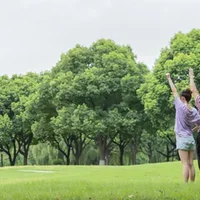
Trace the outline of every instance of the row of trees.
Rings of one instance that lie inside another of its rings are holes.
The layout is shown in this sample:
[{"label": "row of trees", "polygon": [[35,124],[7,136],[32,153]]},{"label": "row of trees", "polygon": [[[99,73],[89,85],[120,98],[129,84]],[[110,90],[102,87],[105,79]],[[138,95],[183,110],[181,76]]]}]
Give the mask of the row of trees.
[{"label": "row of trees", "polygon": [[[174,111],[171,94],[165,76],[166,72],[170,72],[179,89],[188,85],[188,67],[194,67],[198,84],[200,80],[199,72],[200,30],[192,30],[189,34],[178,33],[172,39],[169,48],[163,49],[151,72],[145,64],[137,62],[130,46],[118,45],[111,40],[99,40],[92,44],[89,48],[78,45],[61,56],[60,60],[52,70],[41,74],[29,73],[25,75],[14,75],[10,78],[6,76],[0,76],[0,151],[4,153],[8,158],[10,165],[14,165],[19,157],[23,157],[23,164],[33,163],[33,152],[34,147],[46,143],[37,150],[50,146],[55,150],[51,154],[60,159],[67,164],[97,164],[96,160],[99,159],[99,164],[124,164],[124,155],[126,159],[125,164],[137,164],[137,155],[146,157],[146,161],[151,162],[163,161],[164,159],[168,161],[172,158],[176,158],[175,147],[175,140],[173,131],[174,119]],[[96,152],[89,160],[84,159],[92,149]]]}]

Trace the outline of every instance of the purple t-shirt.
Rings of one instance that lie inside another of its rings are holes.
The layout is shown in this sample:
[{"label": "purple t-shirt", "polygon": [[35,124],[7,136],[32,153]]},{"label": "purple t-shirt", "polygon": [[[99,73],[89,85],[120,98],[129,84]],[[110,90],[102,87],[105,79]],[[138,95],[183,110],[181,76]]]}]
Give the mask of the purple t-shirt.
[{"label": "purple t-shirt", "polygon": [[179,136],[185,137],[190,136],[192,136],[192,128],[195,124],[200,125],[200,116],[197,110],[194,108],[189,109],[186,104],[185,104],[181,101],[179,97],[176,97],[174,101],[176,111],[175,128],[175,133]]}]

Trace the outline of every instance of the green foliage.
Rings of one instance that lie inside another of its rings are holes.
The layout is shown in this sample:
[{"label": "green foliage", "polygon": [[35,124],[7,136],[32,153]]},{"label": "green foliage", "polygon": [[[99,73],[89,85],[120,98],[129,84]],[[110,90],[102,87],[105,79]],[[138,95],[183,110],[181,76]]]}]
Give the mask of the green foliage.
[{"label": "green foliage", "polygon": [[2,147],[0,148],[3,148],[4,144],[8,144],[11,143],[12,138],[15,137],[13,133],[12,135],[13,131],[13,128],[14,130],[13,124],[8,115],[6,113],[5,115],[1,116],[3,115],[0,115],[0,134],[1,132],[0,137],[0,143]]},{"label": "green foliage", "polygon": [[52,161],[53,166],[54,165],[63,165],[64,163],[62,159],[59,158]]},{"label": "green foliage", "polygon": [[[69,164],[70,153],[71,149],[76,159],[77,163],[84,149],[89,143],[91,139],[96,140],[98,145],[101,145],[100,140],[104,140],[104,146],[98,148],[102,149],[105,153],[110,143],[109,140],[119,136],[125,140],[129,140],[136,129],[136,121],[139,120],[137,112],[140,112],[143,108],[137,96],[136,91],[144,80],[143,75],[149,72],[144,64],[135,62],[135,58],[130,47],[117,45],[113,41],[101,39],[94,43],[89,48],[78,45],[77,46],[61,56],[61,59],[53,69],[51,73],[43,75],[41,83],[38,86],[37,91],[31,98],[28,111],[28,115],[36,119],[32,125],[32,130],[35,136],[38,140],[43,142],[48,141],[48,143],[57,148],[65,155]],[[103,151],[99,151],[101,155]]]},{"label": "green foliage", "polygon": [[21,153],[24,157],[24,164],[27,164],[28,153],[29,147],[32,141],[33,137],[32,133],[31,128],[32,123],[29,118],[25,113],[26,109],[26,104],[29,100],[29,97],[36,89],[38,81],[38,75],[32,73],[28,73],[27,75],[21,76],[14,75],[10,78],[3,76],[0,80],[1,84],[0,85],[1,94],[0,101],[0,112],[1,124],[0,139],[1,137],[0,146],[0,150],[7,154],[9,158],[11,165],[14,165],[17,157],[18,153]]},{"label": "green foliage", "polygon": [[198,72],[196,78],[196,83],[199,85],[200,80],[199,75],[200,68],[199,51],[200,42],[199,37],[200,31],[195,29],[190,32],[186,34],[178,33],[172,38],[170,43],[170,47],[162,50],[160,56],[157,60],[152,72],[146,76],[145,83],[141,85],[140,90],[139,88],[138,93],[141,98],[144,105],[146,114],[149,116],[154,125],[159,130],[166,130],[173,126],[174,120],[172,120],[174,117],[174,111],[172,98],[170,89],[166,80],[166,74],[167,72],[171,73],[172,78],[175,83],[177,88],[179,91],[189,86],[188,69],[193,66],[195,72]]},{"label": "green foliage", "polygon": [[[97,158],[111,164],[123,164],[123,157],[125,156],[125,164],[136,163],[163,161],[157,152],[166,152],[165,147],[169,145],[174,148],[173,128],[174,122],[174,113],[173,98],[165,75],[169,71],[179,91],[189,86],[188,68],[193,66],[198,89],[200,85],[200,30],[195,29],[186,34],[179,32],[171,39],[169,47],[163,48],[151,72],[144,63],[137,62],[130,46],[120,45],[111,40],[99,39],[89,47],[77,45],[62,55],[59,61],[51,71],[40,74],[29,73],[25,75],[14,75],[10,78],[6,76],[0,76],[0,150],[8,156],[11,165],[22,162],[22,155],[26,165],[30,149],[29,160],[31,164],[50,164],[55,163],[80,164],[97,164]],[[36,152],[37,150],[42,152],[39,156]],[[47,150],[40,146],[41,142]],[[36,144],[35,148],[29,145]]]}]

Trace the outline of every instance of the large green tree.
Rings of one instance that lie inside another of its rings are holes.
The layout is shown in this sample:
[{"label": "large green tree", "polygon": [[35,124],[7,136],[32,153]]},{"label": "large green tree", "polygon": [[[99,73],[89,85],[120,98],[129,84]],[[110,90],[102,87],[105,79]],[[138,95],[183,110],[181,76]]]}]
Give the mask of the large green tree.
[{"label": "large green tree", "polygon": [[[97,114],[99,122],[95,130],[94,137],[99,148],[100,154],[100,163],[104,164],[108,159],[109,155],[106,155],[110,152],[108,150],[114,139],[119,133],[124,135],[130,135],[130,132],[125,131],[120,128],[120,123],[110,122],[110,124],[117,124],[118,133],[114,128],[110,128],[106,123],[110,116],[110,114],[115,108],[124,107],[120,109],[122,111],[127,110],[126,111],[139,109],[143,107],[138,105],[140,104],[140,100],[137,96],[136,90],[137,90],[142,82],[144,74],[148,71],[146,66],[142,64],[137,64],[135,60],[135,56],[132,52],[132,49],[128,46],[121,46],[114,43],[113,41],[101,39],[94,43],[90,48],[92,56],[92,62],[89,68],[82,73],[75,77],[74,82],[75,94],[72,95],[77,99],[77,103],[86,103],[88,107],[92,108]],[[117,119],[117,113],[115,118],[111,118],[115,120]],[[134,130],[132,128],[132,134],[134,134]],[[127,113],[120,115],[121,117]],[[139,133],[135,131],[135,135]],[[124,136],[125,139],[129,137]]]},{"label": "large green tree", "polygon": [[29,106],[29,114],[33,116],[36,120],[32,127],[33,130],[36,137],[39,141],[48,143],[56,148],[65,156],[67,164],[70,164],[70,160],[71,150],[73,150],[74,156],[75,154],[77,165],[78,163],[85,144],[88,142],[80,136],[80,132],[78,129],[75,137],[75,130],[73,129],[73,125],[75,117],[71,114],[76,110],[78,105],[77,100],[74,96],[75,91],[73,83],[75,76],[88,67],[89,58],[87,58],[88,52],[88,48],[78,45],[73,49],[69,50],[66,54],[62,54],[60,61],[57,64],[52,70],[51,72],[43,74],[42,81],[38,87],[38,91],[34,95],[32,98],[32,102]]},{"label": "large green tree", "polygon": [[[43,140],[55,145],[55,137],[63,138],[58,143],[66,141],[70,141],[62,152],[69,152],[65,156],[69,158],[69,153],[72,149],[78,163],[78,154],[80,157],[80,151],[84,146],[85,139],[82,140],[83,136],[89,139],[94,139],[99,147],[100,157],[100,163],[104,164],[109,161],[109,156],[113,140],[119,133],[124,135],[137,134],[136,128],[127,130],[120,128],[120,123],[116,123],[117,114],[116,109],[120,112],[124,111],[118,115],[122,118],[130,113],[135,111],[139,112],[143,108],[140,104],[140,100],[137,96],[136,92],[143,80],[144,74],[148,71],[145,65],[140,63],[136,63],[134,54],[129,46],[123,46],[115,44],[112,40],[107,40],[101,39],[94,43],[89,48],[78,45],[61,56],[61,59],[49,74],[45,75],[43,81],[40,85],[36,94],[32,101],[37,121],[33,126],[34,133]],[[85,122],[81,116],[87,115],[88,111],[96,116],[91,120],[93,125],[93,133],[91,133],[91,127],[83,125]],[[67,129],[61,129],[64,124],[64,120],[69,120]],[[77,129],[73,128],[73,120],[77,121]],[[80,126],[85,126],[87,129],[80,131]],[[73,112],[81,114],[73,118]],[[84,104],[86,109],[82,109],[78,111]],[[64,140],[63,135],[67,136],[68,140]],[[71,105],[76,105],[72,110]],[[71,112],[68,116],[69,109]],[[124,113],[125,109],[128,113]],[[115,123],[117,127],[113,127]],[[127,139],[129,137],[122,136]],[[80,148],[80,143],[83,146]],[[134,121],[136,119],[129,119]],[[137,117],[135,114],[133,117]],[[80,137],[74,137],[78,135]]]},{"label": "large green tree", "polygon": [[173,97],[171,94],[170,88],[166,79],[166,74],[167,72],[171,73],[172,78],[178,90],[179,91],[189,86],[188,69],[193,66],[197,85],[199,88],[200,78],[200,38],[200,30],[195,29],[185,34],[179,32],[171,39],[169,47],[162,49],[160,56],[156,61],[155,65],[151,73],[146,76],[145,83],[141,85],[138,93],[141,98],[144,105],[145,112],[150,119],[153,125],[153,127],[157,129],[159,134],[167,140],[170,145],[171,142],[171,147],[167,147],[169,152],[167,156],[169,159],[170,153],[172,153],[175,146],[175,140],[173,131],[175,112],[173,104]]},{"label": "large green tree", "polygon": [[35,92],[36,86],[38,82],[38,75],[33,73],[29,73],[23,76],[21,75],[14,75],[10,78],[3,76],[0,80],[1,99],[0,100],[0,116],[2,120],[0,135],[1,133],[0,150],[5,153],[9,156],[10,165],[15,165],[16,158],[19,153],[23,155],[24,159],[24,164],[27,165],[28,154],[29,148],[33,139],[33,134],[31,130],[31,126],[33,122],[25,115],[26,104],[29,100],[30,95]]},{"label": "large green tree", "polygon": [[32,133],[31,127],[34,121],[26,112],[30,99],[30,96],[36,92],[38,84],[40,80],[40,76],[38,74],[32,73],[27,73],[26,75],[14,76],[11,79],[12,86],[14,90],[19,98],[18,101],[16,101],[12,102],[11,107],[12,110],[14,114],[13,120],[14,130],[16,133],[21,144],[21,146],[19,152],[23,157],[24,159],[24,165],[28,165],[28,156],[30,145],[31,145],[34,138],[33,131]]}]

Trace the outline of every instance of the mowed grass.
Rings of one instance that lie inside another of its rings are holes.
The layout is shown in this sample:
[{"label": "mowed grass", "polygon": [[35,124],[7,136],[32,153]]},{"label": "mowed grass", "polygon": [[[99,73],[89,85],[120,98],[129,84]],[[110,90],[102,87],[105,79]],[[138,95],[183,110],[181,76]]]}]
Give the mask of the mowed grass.
[{"label": "mowed grass", "polygon": [[[0,168],[0,200],[123,200],[129,199],[140,200],[148,200],[155,199],[160,200],[164,199],[177,200],[196,200],[200,199],[200,174],[197,168],[197,163],[195,160],[196,176],[196,183],[184,184],[182,180],[181,167],[181,162],[150,164],[131,166],[38,166],[16,167],[8,167]],[[29,170],[36,170],[41,172],[27,171]],[[42,171],[51,171],[51,173],[46,173]]]}]

